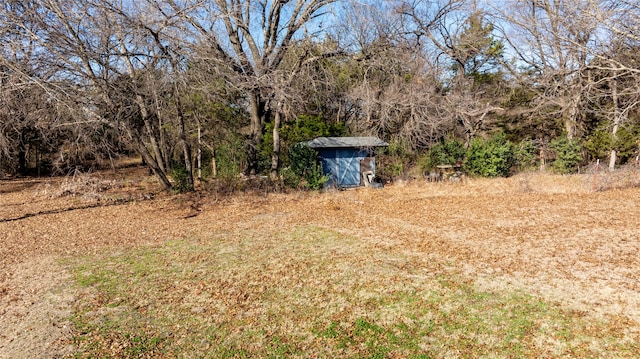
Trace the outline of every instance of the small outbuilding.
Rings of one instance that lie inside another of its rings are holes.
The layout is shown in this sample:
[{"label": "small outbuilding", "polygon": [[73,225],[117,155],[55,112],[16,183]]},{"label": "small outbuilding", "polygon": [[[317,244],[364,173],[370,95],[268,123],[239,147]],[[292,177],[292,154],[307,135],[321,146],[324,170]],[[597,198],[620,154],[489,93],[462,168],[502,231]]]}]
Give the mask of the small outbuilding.
[{"label": "small outbuilding", "polygon": [[328,186],[335,186],[341,188],[356,187],[370,184],[375,176],[376,165],[375,160],[375,149],[381,147],[385,147],[389,144],[376,137],[319,137],[305,143],[306,145],[317,150],[321,159],[323,174],[329,176]]}]

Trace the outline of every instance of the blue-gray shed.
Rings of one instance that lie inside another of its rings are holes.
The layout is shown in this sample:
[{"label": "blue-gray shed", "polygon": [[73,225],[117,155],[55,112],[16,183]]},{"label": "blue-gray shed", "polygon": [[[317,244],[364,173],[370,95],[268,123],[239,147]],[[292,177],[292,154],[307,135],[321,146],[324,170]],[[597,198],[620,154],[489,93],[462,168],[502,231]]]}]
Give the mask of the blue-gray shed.
[{"label": "blue-gray shed", "polygon": [[349,187],[355,187],[363,185],[367,173],[375,175],[375,148],[389,146],[387,143],[376,137],[319,137],[305,143],[310,147],[318,150],[322,165],[323,174],[330,176],[327,184],[342,188]]}]

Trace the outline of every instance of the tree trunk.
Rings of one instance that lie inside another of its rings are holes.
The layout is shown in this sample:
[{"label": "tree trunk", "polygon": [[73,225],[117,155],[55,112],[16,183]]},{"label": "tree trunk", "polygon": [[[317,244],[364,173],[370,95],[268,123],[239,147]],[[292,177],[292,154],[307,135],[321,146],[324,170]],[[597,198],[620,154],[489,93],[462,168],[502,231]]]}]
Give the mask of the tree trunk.
[{"label": "tree trunk", "polygon": [[201,125],[199,120],[198,119],[197,126],[197,174],[198,172],[197,177],[200,182],[202,179],[202,144],[201,129]]},{"label": "tree trunk", "polygon": [[159,169],[166,173],[167,167],[163,160],[163,156],[157,141],[155,132],[154,132],[150,117],[149,112],[145,104],[143,99],[141,95],[136,95],[136,102],[139,108],[140,112],[143,122],[155,159],[155,161]]},{"label": "tree trunk", "polygon": [[[617,87],[617,82],[614,77],[610,82],[611,92],[612,90],[613,114],[613,125],[611,134],[614,141],[614,147],[615,147],[615,141],[617,137],[617,132],[622,121],[622,115],[619,108],[619,101]],[[609,163],[609,171],[614,171],[617,158],[617,154],[615,148],[614,148],[611,151]]]},{"label": "tree trunk", "polygon": [[[158,125],[159,145],[159,150],[161,158],[160,163],[169,165],[170,159],[168,147],[166,139],[166,134],[164,129],[164,125],[162,119],[163,114],[162,107],[160,103],[156,89],[152,86],[153,93],[154,99],[156,106],[156,113]],[[166,168],[163,164],[160,168]]]},{"label": "tree trunk", "polygon": [[278,178],[279,163],[280,145],[281,145],[279,129],[281,124],[281,114],[279,110],[275,112],[274,118],[273,137],[273,149],[271,161],[270,177],[274,180]]},{"label": "tree trunk", "polygon": [[565,129],[567,136],[568,140],[572,140],[576,137],[578,119],[579,105],[581,99],[581,95],[575,95],[571,100],[570,108],[569,109],[568,114],[565,119]]},{"label": "tree trunk", "polygon": [[210,149],[211,153],[211,177],[216,179],[217,175],[217,168],[216,153],[216,149],[215,145],[210,145],[206,143],[204,143],[205,146]]},{"label": "tree trunk", "polygon": [[133,137],[137,144],[138,150],[144,161],[158,179],[163,190],[169,190],[172,188],[172,184],[168,179],[165,172],[160,168],[157,162],[149,152],[147,148],[139,136]]},{"label": "tree trunk", "polygon": [[216,156],[215,147],[211,147],[212,155],[211,163],[212,169],[211,168],[212,172],[211,175],[213,178],[217,178],[217,165]]},{"label": "tree trunk", "polygon": [[262,137],[266,108],[265,104],[258,92],[253,92],[250,97],[250,118],[250,132],[248,144],[248,164],[246,174],[249,175],[257,175],[259,168],[259,163],[258,152]]},{"label": "tree trunk", "polygon": [[177,115],[179,134],[180,141],[182,142],[183,153],[185,169],[187,174],[187,186],[186,190],[191,191],[194,189],[193,164],[191,152],[191,148],[188,142],[186,134],[185,125],[184,114],[182,110],[182,107],[177,88],[174,87],[174,99]]},{"label": "tree trunk", "polygon": [[35,162],[37,174],[37,178],[41,176],[41,166],[39,146],[36,143],[35,150]]},{"label": "tree trunk", "polygon": [[24,132],[20,133],[20,141],[18,145],[18,173],[22,175],[26,174],[27,162],[27,157],[26,152],[27,152],[25,144],[26,140]]},{"label": "tree trunk", "polygon": [[18,156],[18,172],[23,175],[26,173],[27,162],[26,159],[26,151],[23,145],[21,144],[19,145]]}]

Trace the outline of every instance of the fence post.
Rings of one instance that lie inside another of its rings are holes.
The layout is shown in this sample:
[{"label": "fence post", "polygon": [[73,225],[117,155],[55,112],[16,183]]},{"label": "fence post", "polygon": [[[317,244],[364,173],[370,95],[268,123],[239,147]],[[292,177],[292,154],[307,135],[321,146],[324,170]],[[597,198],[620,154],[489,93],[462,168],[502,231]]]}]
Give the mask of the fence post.
[{"label": "fence post", "polygon": [[598,159],[597,158],[596,166],[594,172],[593,185],[592,190],[595,192],[597,189],[597,180],[599,165],[600,160]]}]

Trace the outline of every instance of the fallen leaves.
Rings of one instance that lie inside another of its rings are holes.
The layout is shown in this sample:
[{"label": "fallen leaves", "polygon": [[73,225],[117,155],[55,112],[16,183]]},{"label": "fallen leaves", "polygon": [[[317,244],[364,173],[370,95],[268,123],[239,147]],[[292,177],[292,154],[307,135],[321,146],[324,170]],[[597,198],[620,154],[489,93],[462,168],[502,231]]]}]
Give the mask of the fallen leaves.
[{"label": "fallen leaves", "polygon": [[[42,185],[13,181],[0,183],[0,295],[6,313],[18,306],[37,301],[36,293],[21,291],[14,286],[26,263],[37,264],[37,259],[85,255],[107,251],[124,252],[141,247],[168,246],[173,241],[184,239],[205,244],[214,239],[222,244],[229,242],[228,249],[270,253],[275,247],[284,250],[277,258],[283,260],[264,270],[280,274],[276,279],[255,277],[256,282],[245,282],[240,272],[232,281],[209,283],[194,280],[193,285],[170,289],[177,301],[179,296],[230,298],[221,309],[237,308],[238,316],[254,297],[269,292],[264,283],[317,288],[320,292],[337,290],[334,283],[316,277],[317,283],[306,282],[295,274],[310,270],[288,256],[297,253],[313,253],[319,248],[308,248],[292,242],[282,246],[280,234],[293,232],[302,225],[344,234],[357,241],[343,247],[339,241],[323,244],[326,254],[323,270],[331,271],[331,259],[356,258],[389,267],[389,273],[410,270],[417,276],[428,269],[436,273],[446,273],[448,267],[459,270],[482,286],[498,290],[505,287],[519,288],[593,315],[613,313],[627,320],[615,322],[633,326],[640,320],[640,296],[638,285],[640,274],[640,236],[637,231],[640,214],[640,190],[632,188],[594,193],[585,190],[584,180],[576,177],[530,175],[524,192],[521,179],[470,180],[462,184],[426,183],[418,182],[386,187],[382,190],[361,189],[343,192],[254,195],[241,194],[221,199],[204,195],[145,196],[152,188],[135,181],[122,185],[83,179],[85,185],[96,185],[102,198],[128,198],[128,202],[104,207],[106,201],[89,203],[77,196],[50,196],[58,184],[50,180]],[[371,255],[372,251],[404,253],[412,258],[402,263],[386,262]],[[208,313],[207,304],[195,301],[184,304],[197,313]],[[194,253],[191,263],[207,262],[202,253]],[[231,252],[241,264],[243,253]],[[367,272],[353,272],[353,277],[366,276]],[[46,266],[35,266],[33,270],[48,271]],[[303,231],[295,234],[305,239],[309,234]],[[149,310],[149,304],[139,306],[143,312]],[[246,245],[247,236],[256,242]]]}]

